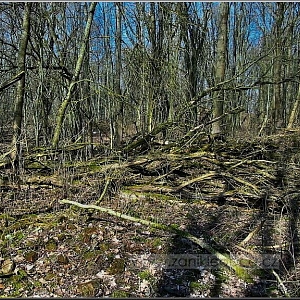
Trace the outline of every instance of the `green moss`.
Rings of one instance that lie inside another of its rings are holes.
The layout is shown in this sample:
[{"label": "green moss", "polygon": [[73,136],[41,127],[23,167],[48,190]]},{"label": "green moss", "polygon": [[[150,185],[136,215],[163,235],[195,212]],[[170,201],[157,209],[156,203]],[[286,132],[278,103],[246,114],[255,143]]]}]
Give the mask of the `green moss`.
[{"label": "green moss", "polygon": [[37,162],[30,162],[32,163],[27,163],[26,166],[27,169],[41,169],[41,167],[44,167],[41,163]]},{"label": "green moss", "polygon": [[140,272],[139,271],[138,276],[140,279],[149,281],[151,280],[153,276],[151,274],[148,270],[145,270]]},{"label": "green moss", "polygon": [[26,248],[32,248],[36,246],[37,242],[34,240],[30,240],[26,239],[24,243]]},{"label": "green moss", "polygon": [[141,213],[137,212],[134,208],[131,208],[125,211],[126,214],[136,218],[140,218],[141,217]]},{"label": "green moss", "polygon": [[192,290],[197,291],[205,291],[210,289],[212,287],[208,284],[206,284],[202,283],[193,281],[193,282],[190,283],[190,286]]},{"label": "green moss", "polygon": [[77,288],[77,289],[81,296],[86,297],[94,297],[96,294],[100,286],[100,284],[97,280],[93,280],[91,281],[79,284]]},{"label": "green moss", "polygon": [[226,282],[228,279],[228,275],[223,271],[225,270],[220,269],[218,270],[216,270],[213,272],[216,278],[216,281],[220,282],[218,283]]},{"label": "green moss", "polygon": [[252,280],[251,275],[246,272],[246,270],[239,266],[235,266],[234,270],[236,274],[238,277],[239,278],[243,280],[248,283],[253,283],[253,278]]},{"label": "green moss", "polygon": [[104,252],[110,249],[110,244],[108,243],[103,243],[99,244],[99,247],[102,252]]},{"label": "green moss", "polygon": [[15,247],[19,245],[20,241],[24,238],[24,234],[23,231],[19,230],[14,231],[10,230],[8,230],[0,237],[3,239],[4,245],[8,245],[11,247]]},{"label": "green moss", "polygon": [[48,281],[50,281],[56,278],[58,276],[56,274],[52,273],[47,273],[44,279]]},{"label": "green moss", "polygon": [[170,225],[169,226],[169,227],[176,230],[179,229],[179,225],[177,224],[172,224]]},{"label": "green moss", "polygon": [[155,238],[151,243],[153,247],[157,247],[162,245],[162,241],[161,238]]},{"label": "green moss", "polygon": [[58,247],[57,243],[54,239],[50,239],[45,245],[45,249],[49,251],[56,251]]},{"label": "green moss", "polygon": [[112,298],[125,298],[129,297],[128,293],[124,291],[120,290],[116,290],[118,291],[114,291],[112,294]]},{"label": "green moss", "polygon": [[155,275],[154,277],[150,272],[151,271],[145,270],[143,271],[142,271],[138,273],[138,277],[142,280],[148,281],[151,285],[155,285],[156,281]]},{"label": "green moss", "polygon": [[113,262],[114,258],[115,260],[115,254],[112,252],[108,252],[107,254],[106,252],[108,262],[111,262],[109,263]]},{"label": "green moss", "polygon": [[83,254],[83,258],[88,261],[92,260],[98,256],[99,254],[94,251],[88,251]]},{"label": "green moss", "polygon": [[21,231],[17,232],[16,231],[15,238],[15,239],[19,241],[23,239],[24,237],[24,233]]},{"label": "green moss", "polygon": [[27,274],[24,270],[20,269],[19,271],[18,269],[18,274],[12,276],[7,279],[7,282],[12,286],[12,290],[10,294],[6,296],[13,297],[19,297],[22,295],[20,291],[27,289],[28,290],[32,288],[32,283],[28,282],[27,278]]},{"label": "green moss", "polygon": [[21,220],[25,220],[23,221],[27,220],[31,222],[31,223],[35,223],[33,221],[37,219],[39,216],[36,214],[28,214],[24,216]]},{"label": "green moss", "polygon": [[36,280],[33,282],[33,286],[36,288],[41,288],[43,285],[40,281]]},{"label": "green moss", "polygon": [[107,270],[109,274],[114,275],[123,273],[125,270],[125,260],[121,258],[115,258],[110,266]]},{"label": "green moss", "polygon": [[250,267],[254,267],[255,265],[256,264],[252,261],[248,259],[241,259],[240,258],[239,263],[242,267],[246,267],[246,268]]},{"label": "green moss", "polygon": [[0,221],[2,220],[8,223],[11,222],[15,221],[15,218],[12,217],[8,214],[0,214]]},{"label": "green moss", "polygon": [[27,274],[25,270],[21,269],[19,269],[18,272],[19,279],[21,279],[27,277]]},{"label": "green moss", "polygon": [[21,292],[20,294],[19,290],[16,290],[12,292],[9,296],[14,298],[21,297]]},{"label": "green moss", "polygon": [[263,278],[267,276],[267,274],[266,270],[257,268],[253,268],[252,270],[251,268],[251,274],[255,275],[253,276],[259,276],[257,277]]},{"label": "green moss", "polygon": [[78,212],[79,212],[83,209],[74,205],[73,204],[70,208],[70,210],[73,212],[71,213]]},{"label": "green moss", "polygon": [[90,171],[94,171],[95,172],[100,170],[101,168],[97,165],[90,165],[89,167],[88,165],[88,168]]},{"label": "green moss", "polygon": [[[79,179],[73,179],[71,183],[72,185],[72,191],[74,191],[78,190],[79,186],[81,186],[83,184],[81,180]],[[76,189],[75,187],[76,185]]]},{"label": "green moss", "polygon": [[191,282],[190,285],[191,289],[199,289],[201,287],[201,283],[197,282]]},{"label": "green moss", "polygon": [[78,254],[82,254],[83,250],[82,245],[74,245],[73,250],[74,252]]}]

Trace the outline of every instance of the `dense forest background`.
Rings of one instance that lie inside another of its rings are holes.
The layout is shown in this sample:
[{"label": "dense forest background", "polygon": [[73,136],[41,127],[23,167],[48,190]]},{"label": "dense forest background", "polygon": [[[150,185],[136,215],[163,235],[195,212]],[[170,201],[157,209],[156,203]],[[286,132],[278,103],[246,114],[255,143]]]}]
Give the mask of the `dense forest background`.
[{"label": "dense forest background", "polygon": [[190,2],[174,3],[139,2],[133,3],[45,3],[2,3],[0,7],[1,30],[0,35],[1,108],[0,129],[2,141],[10,141],[15,149],[10,154],[13,159],[26,147],[53,146],[75,142],[86,143],[86,155],[93,156],[93,143],[103,141],[112,149],[119,147],[135,134],[146,135],[161,123],[170,123],[162,132],[163,140],[176,140],[194,128],[221,117],[204,129],[209,133],[228,136],[261,135],[270,134],[287,127],[291,128],[298,125],[299,81],[299,4],[291,2],[215,3]]},{"label": "dense forest background", "polygon": [[[238,297],[253,296],[280,297],[299,296],[300,244],[299,229],[300,223],[300,141],[299,107],[300,97],[300,4],[295,2],[28,2],[0,2],[0,297],[71,297],[75,296],[100,297]],[[212,270],[206,265],[183,269],[161,268],[150,255],[207,255],[216,256],[220,264]],[[277,265],[264,264],[273,260]]]}]

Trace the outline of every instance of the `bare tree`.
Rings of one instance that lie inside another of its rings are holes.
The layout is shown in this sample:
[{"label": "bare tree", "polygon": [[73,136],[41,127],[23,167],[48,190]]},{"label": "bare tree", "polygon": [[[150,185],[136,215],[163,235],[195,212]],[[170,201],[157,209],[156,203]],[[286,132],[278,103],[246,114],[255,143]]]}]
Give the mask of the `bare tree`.
[{"label": "bare tree", "polygon": [[[20,59],[21,49],[22,16],[24,4],[0,4],[0,17],[3,26],[0,30],[0,74],[2,79],[0,85],[0,129],[14,127],[14,145],[25,137],[18,135],[22,132],[31,146],[40,146],[51,143],[56,148],[60,140],[87,141],[93,145],[93,130],[102,132],[111,148],[122,145],[121,140],[132,133],[148,134],[160,123],[176,121],[182,135],[202,121],[201,111],[205,111],[205,117],[215,119],[211,131],[214,135],[231,130],[233,136],[245,120],[250,120],[251,132],[268,133],[288,122],[288,127],[297,124],[298,105],[297,99],[299,76],[299,7],[297,3],[222,3],[216,6],[209,3],[124,3],[99,3],[95,20],[89,25],[92,11],[87,12],[88,4],[68,3],[33,3],[35,13],[30,15],[30,33],[27,44],[25,70]],[[247,111],[245,115],[229,115],[218,118],[237,106],[242,106]],[[175,139],[179,137],[177,131],[166,129],[164,135]],[[26,93],[20,94],[24,74],[26,74]],[[15,99],[14,105],[9,101],[11,97]],[[22,105],[23,116],[18,112]],[[13,142],[11,136],[5,140]],[[12,152],[12,158],[17,155]]]},{"label": "bare tree", "polygon": [[121,59],[122,51],[122,9],[123,11],[122,3],[115,3],[116,13],[116,47],[115,56],[116,60],[115,73],[115,91],[117,102],[116,120],[115,121],[114,131],[115,145],[119,147],[123,136],[124,118],[124,106],[122,94],[121,84],[121,80],[122,58]]},{"label": "bare tree", "polygon": [[30,26],[30,13],[32,4],[28,2],[24,4],[24,12],[22,30],[22,34],[20,40],[18,55],[17,60],[18,73],[22,73],[23,75],[18,82],[17,87],[15,105],[14,111],[13,126],[12,149],[11,155],[11,159],[14,166],[17,162],[18,156],[20,155],[21,135],[22,122],[23,118],[23,110],[25,94],[25,82],[26,60],[26,52],[29,38]]},{"label": "bare tree", "polygon": [[85,53],[88,42],[89,37],[92,23],[95,10],[97,4],[96,2],[92,2],[89,9],[89,13],[84,34],[84,36],[80,50],[74,73],[68,89],[68,92],[66,97],[62,103],[57,114],[56,125],[53,137],[52,144],[53,147],[57,147],[58,145],[60,133],[62,128],[62,124],[64,119],[66,110],[70,102],[73,95],[73,92],[77,83],[84,58]]},{"label": "bare tree", "polygon": [[274,33],[275,39],[275,43],[274,64],[273,71],[274,81],[273,104],[272,116],[274,129],[277,127],[282,127],[284,124],[283,106],[284,107],[282,99],[282,92],[283,84],[281,83],[283,71],[283,66],[282,61],[283,57],[282,48],[282,42],[283,33],[282,26],[284,17],[285,9],[285,3],[279,1],[276,5],[276,12]]},{"label": "bare tree", "polygon": [[[184,46],[184,63],[187,73],[188,84],[187,91],[187,100],[195,99],[199,92],[199,88],[201,81],[201,79],[205,77],[205,72],[200,71],[205,69],[205,59],[204,54],[208,28],[208,22],[211,13],[210,9],[202,4],[201,8],[195,3],[183,2],[185,3],[178,3],[179,25],[181,29],[181,36]],[[198,115],[198,110],[196,105],[194,108],[192,119],[197,123]],[[203,15],[199,16],[199,11],[203,11]]]},{"label": "bare tree", "polygon": [[[217,45],[217,49],[216,70],[215,74],[216,84],[219,84],[224,81],[225,75],[227,56],[228,31],[229,2],[221,2],[220,5],[220,16],[219,33]],[[213,118],[218,118],[223,114],[224,100],[224,92],[221,88],[221,90],[214,93],[213,98],[214,96],[213,113]],[[222,133],[222,118],[212,124],[212,135],[218,135]]]}]

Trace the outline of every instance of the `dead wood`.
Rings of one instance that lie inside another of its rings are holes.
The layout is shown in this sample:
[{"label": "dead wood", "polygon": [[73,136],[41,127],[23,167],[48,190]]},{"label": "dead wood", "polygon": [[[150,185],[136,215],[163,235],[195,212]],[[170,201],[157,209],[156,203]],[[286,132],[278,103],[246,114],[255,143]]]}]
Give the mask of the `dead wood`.
[{"label": "dead wood", "polygon": [[133,141],[123,148],[124,153],[128,153],[134,150],[136,150],[143,151],[143,150],[151,148],[150,144],[154,137],[160,133],[165,130],[173,124],[174,123],[166,122],[158,125],[149,133],[143,136],[138,137],[137,139]]},{"label": "dead wood", "polygon": [[[65,167],[77,174],[74,179],[78,180],[87,176],[97,176],[101,179],[101,183],[107,182],[108,195],[111,184],[118,185],[117,191],[124,189],[146,193],[153,193],[170,194],[179,199],[183,196],[196,200],[217,201],[221,199],[229,202],[233,205],[244,205],[248,207],[260,207],[265,200],[273,203],[275,208],[284,205],[277,200],[283,195],[279,185],[285,184],[287,172],[280,168],[280,164],[273,155],[279,155],[275,150],[281,147],[268,138],[250,140],[242,140],[212,141],[210,146],[204,150],[199,139],[195,139],[194,144],[170,148],[161,145],[153,151],[140,155],[144,146],[151,147],[153,138],[164,130],[176,125],[168,122],[155,127],[152,132],[130,143],[120,153],[113,153],[109,156],[101,157],[95,157],[87,161],[66,161]],[[38,174],[27,179],[22,183],[34,186],[40,185],[61,188],[64,186],[60,174],[56,173],[55,160],[60,155],[65,155],[82,150],[83,144],[73,144],[60,149],[39,149],[23,155],[25,169]],[[289,183],[297,185],[297,176],[292,176],[297,170],[289,172]],[[294,133],[289,132],[285,137],[286,141],[293,147]],[[0,156],[6,165],[9,152],[8,152]],[[237,113],[237,109],[227,113]],[[199,129],[195,127],[194,133]],[[291,164],[290,169],[294,169]]]},{"label": "dead wood", "polygon": [[198,238],[186,231],[177,228],[173,226],[154,222],[124,214],[116,211],[112,209],[98,206],[94,205],[86,205],[73,201],[66,199],[64,199],[59,202],[65,204],[69,204],[77,206],[81,208],[98,210],[123,219],[133,222],[137,222],[141,224],[173,233],[177,234],[180,236],[187,238],[193,242],[217,257],[219,260],[232,270],[233,270],[238,277],[239,278],[248,282],[253,282],[252,276],[242,267],[234,261],[227,256],[221,253],[208,244],[202,239]]},{"label": "dead wood", "polygon": [[20,73],[16,75],[12,78],[5,82],[0,86],[0,92],[4,90],[21,79],[24,75],[25,77],[25,71],[21,71]]}]

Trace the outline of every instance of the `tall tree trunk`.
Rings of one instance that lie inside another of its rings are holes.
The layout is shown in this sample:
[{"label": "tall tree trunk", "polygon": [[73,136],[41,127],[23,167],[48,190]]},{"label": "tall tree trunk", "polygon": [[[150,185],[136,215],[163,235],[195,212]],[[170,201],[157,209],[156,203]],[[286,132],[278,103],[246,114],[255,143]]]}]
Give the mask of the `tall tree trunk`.
[{"label": "tall tree trunk", "polygon": [[290,114],[288,123],[287,128],[290,129],[292,128],[296,118],[298,111],[298,109],[300,101],[300,83],[298,89],[297,97],[294,103]]},{"label": "tall tree trunk", "polygon": [[[87,149],[87,156],[92,159],[94,149],[93,144],[93,125],[94,121],[93,114],[93,106],[92,108],[93,99],[91,91],[91,83],[92,82],[88,81],[83,83],[83,93],[82,97],[86,97],[86,102],[85,121],[87,125],[85,125],[86,137],[85,135],[84,140],[87,139],[88,144]],[[91,52],[87,51],[84,59],[83,66],[83,76],[87,79],[90,75],[90,53]],[[90,46],[89,40],[87,43],[87,50],[88,48],[89,50]]]},{"label": "tall tree trunk", "polygon": [[22,33],[20,41],[17,61],[18,65],[18,74],[23,72],[23,75],[18,82],[16,94],[16,99],[14,111],[13,128],[12,146],[11,159],[14,167],[20,154],[21,132],[22,123],[23,117],[23,112],[25,89],[25,80],[26,58],[26,52],[29,38],[30,24],[30,13],[32,4],[29,2],[25,3],[24,14],[23,18]]},{"label": "tall tree trunk", "polygon": [[[216,85],[224,81],[225,75],[227,55],[228,28],[229,6],[229,2],[220,2],[220,18],[219,33],[217,45],[217,54],[216,66],[215,79]],[[223,114],[224,98],[224,92],[221,87],[221,90],[214,93],[213,98],[214,96],[213,111],[213,118],[219,117]],[[220,135],[222,132],[222,118],[212,124],[212,135]]]},{"label": "tall tree trunk", "polygon": [[117,106],[117,112],[115,123],[115,132],[114,136],[115,140],[115,144],[118,148],[122,140],[124,123],[123,117],[124,119],[124,112],[122,96],[121,85],[121,70],[122,38],[122,17],[121,13],[122,7],[122,3],[116,3],[116,57],[115,90],[117,101],[118,99]]},{"label": "tall tree trunk", "polygon": [[65,113],[68,106],[71,100],[75,87],[77,83],[84,58],[85,53],[87,46],[89,37],[94,14],[97,2],[92,2],[89,9],[88,19],[86,25],[84,35],[78,58],[75,69],[75,71],[69,86],[67,95],[61,104],[60,108],[59,108],[56,120],[56,125],[52,141],[52,145],[55,149],[58,145],[59,139],[63,121],[65,117]]},{"label": "tall tree trunk", "polygon": [[282,24],[284,16],[284,3],[280,2],[276,4],[277,8],[276,13],[275,36],[275,47],[274,70],[274,78],[275,86],[274,84],[273,105],[273,122],[274,130],[279,127],[282,127],[284,122],[283,117],[283,110],[284,104],[283,106],[282,87],[282,83],[278,83],[282,80],[282,35]]},{"label": "tall tree trunk", "polygon": [[[198,8],[195,3],[186,2],[182,3],[177,3],[178,15],[180,16],[179,23],[180,21],[181,30],[180,34],[185,47],[184,56],[184,62],[187,73],[188,84],[187,93],[187,100],[189,101],[197,98],[198,91],[198,87],[202,74],[200,73],[203,66],[199,67],[200,63],[203,64],[204,60],[203,54],[204,52],[206,35],[208,23],[208,19],[209,13],[208,9],[205,9],[202,7],[205,12],[201,18],[198,14]],[[198,111],[197,106],[195,106],[193,110],[193,114],[191,118],[197,125]]]}]

